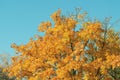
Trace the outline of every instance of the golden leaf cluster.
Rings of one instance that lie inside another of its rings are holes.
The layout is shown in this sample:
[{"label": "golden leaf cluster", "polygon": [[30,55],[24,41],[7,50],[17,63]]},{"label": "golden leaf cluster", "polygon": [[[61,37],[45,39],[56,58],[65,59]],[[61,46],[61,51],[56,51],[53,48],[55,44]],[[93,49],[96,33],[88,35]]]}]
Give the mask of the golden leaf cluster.
[{"label": "golden leaf cluster", "polygon": [[96,21],[92,22],[88,21],[82,22],[81,29],[77,30],[74,29],[78,27],[79,23],[77,20],[71,17],[61,17],[61,10],[56,11],[58,12],[53,13],[51,17],[54,22],[54,25],[50,22],[49,21],[41,23],[38,29],[41,32],[45,32],[45,34],[43,37],[39,36],[35,39],[31,39],[27,44],[23,45],[19,45],[13,44],[12,46],[19,54],[20,52],[19,56],[16,56],[12,58],[12,65],[5,70],[9,72],[9,76],[14,76],[18,78],[19,79],[25,77],[29,80],[84,80],[102,80],[102,79],[106,80],[110,79],[110,75],[108,75],[108,70],[111,66],[114,70],[115,67],[119,67],[120,65],[120,40],[119,33],[113,31],[113,30],[109,29],[107,30],[103,28],[103,23],[99,22],[101,21]]}]

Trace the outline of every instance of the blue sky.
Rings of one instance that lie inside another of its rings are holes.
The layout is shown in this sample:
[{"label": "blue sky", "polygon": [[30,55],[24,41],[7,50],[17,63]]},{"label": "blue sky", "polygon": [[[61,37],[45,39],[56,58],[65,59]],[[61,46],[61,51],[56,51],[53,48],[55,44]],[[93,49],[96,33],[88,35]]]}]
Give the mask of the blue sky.
[{"label": "blue sky", "polygon": [[[112,20],[113,24],[116,20],[120,19],[120,9],[119,4],[120,6],[120,0],[0,0],[0,53],[6,53],[11,55],[11,56],[15,54],[14,51],[10,46],[13,43],[20,44],[24,44],[28,42],[30,38],[34,36],[36,34],[40,34],[37,30],[38,26],[40,22],[50,20],[50,15],[54,12],[60,8],[61,9],[63,13],[72,12],[74,12],[75,7],[82,7],[83,10],[88,12],[88,16],[93,17],[97,17],[97,18],[102,20],[106,17],[112,17]],[[117,26],[113,27],[117,30],[119,30],[120,28],[118,24]]]}]

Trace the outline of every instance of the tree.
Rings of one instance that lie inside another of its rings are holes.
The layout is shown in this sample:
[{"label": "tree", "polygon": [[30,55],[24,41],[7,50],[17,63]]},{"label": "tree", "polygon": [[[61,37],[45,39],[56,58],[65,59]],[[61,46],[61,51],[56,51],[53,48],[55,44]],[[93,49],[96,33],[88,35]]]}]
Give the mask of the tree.
[{"label": "tree", "polygon": [[8,61],[9,58],[7,54],[0,54],[0,80],[15,80],[15,78],[9,78],[8,74],[7,76],[8,73],[7,72],[3,72],[4,68],[6,68],[7,67],[9,62]]},{"label": "tree", "polygon": [[[84,19],[85,15],[83,12],[83,14],[77,13],[77,15],[73,16],[65,17],[67,16],[61,16],[61,10],[58,10],[58,11],[52,14],[51,17],[54,23],[53,26],[51,22],[47,21],[48,22],[43,22],[39,25],[38,29],[40,32],[44,32],[45,34],[46,35],[42,36],[37,35],[36,38],[30,39],[30,40],[27,44],[23,45],[19,45],[13,44],[12,46],[16,51],[20,55],[12,57],[12,65],[5,70],[9,72],[9,76],[14,76],[18,78],[18,79],[25,78],[29,80],[84,80],[105,80],[120,79],[120,77],[116,77],[116,78],[113,76],[115,69],[120,67],[120,36],[119,32],[115,32],[115,31],[108,27],[109,23],[108,17],[104,23],[96,20],[92,21]],[[77,28],[80,26],[80,29]]]},{"label": "tree", "polygon": [[9,78],[9,77],[6,72],[3,72],[3,69],[5,68],[0,67],[0,80],[15,80],[15,77]]}]

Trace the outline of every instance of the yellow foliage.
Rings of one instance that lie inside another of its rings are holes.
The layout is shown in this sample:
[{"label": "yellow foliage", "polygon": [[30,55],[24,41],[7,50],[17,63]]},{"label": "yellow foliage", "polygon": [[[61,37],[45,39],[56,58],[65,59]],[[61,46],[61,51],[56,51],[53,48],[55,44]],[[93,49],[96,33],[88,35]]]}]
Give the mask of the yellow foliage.
[{"label": "yellow foliage", "polygon": [[[69,17],[61,17],[61,10],[58,10],[58,11],[52,14],[51,17],[55,23],[53,27],[50,26],[52,26],[51,22],[47,21],[48,22],[43,22],[39,25],[38,30],[42,32],[45,32],[45,35],[43,37],[39,36],[38,35],[36,39],[31,39],[27,44],[23,45],[19,45],[13,44],[12,47],[13,48],[19,53],[19,56],[16,56],[12,58],[12,65],[5,70],[9,72],[9,76],[14,76],[18,78],[26,77],[30,80],[83,80],[81,79],[88,80],[100,80],[100,79],[103,75],[105,80],[108,80],[108,76],[106,76],[108,73],[108,69],[112,66],[113,70],[116,67],[120,67],[120,39],[119,34],[113,31],[108,29],[106,33],[106,31],[102,26],[103,24],[99,21],[92,21],[94,22],[87,21],[82,23],[82,27],[78,30],[75,30],[79,22],[73,18]],[[79,18],[81,17],[80,15]]]}]

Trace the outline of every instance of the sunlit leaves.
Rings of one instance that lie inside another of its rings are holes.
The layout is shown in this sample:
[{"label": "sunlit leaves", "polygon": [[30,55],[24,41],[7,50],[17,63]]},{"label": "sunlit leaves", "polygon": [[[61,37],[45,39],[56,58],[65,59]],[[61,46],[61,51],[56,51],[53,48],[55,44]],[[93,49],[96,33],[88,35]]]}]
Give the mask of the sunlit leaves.
[{"label": "sunlit leaves", "polygon": [[[35,36],[38,38],[29,39],[31,40],[25,45],[19,45],[13,44],[12,46],[16,51],[19,55],[12,58],[12,65],[8,67],[7,71],[9,72],[9,76],[15,76],[20,79],[20,78],[27,77],[28,80],[83,80],[81,79],[88,80],[105,80],[112,79],[112,76],[109,75],[109,69],[115,69],[116,67],[120,67],[120,58],[119,60],[120,54],[120,38],[119,33],[118,33],[113,30],[109,29],[107,30],[103,28],[103,23],[99,21],[89,21],[79,22],[79,20],[76,20],[76,17],[65,17],[61,16],[61,10],[58,10],[58,11],[52,14],[51,17],[54,23],[52,26],[52,22],[46,21],[48,22],[43,22],[39,25],[38,30],[41,32],[45,32],[45,34],[43,37],[39,36]],[[79,30],[75,30],[79,23],[81,23],[82,24],[80,29]],[[78,18],[85,18],[81,16],[83,15],[78,14]]]},{"label": "sunlit leaves", "polygon": [[47,30],[48,28],[52,26],[50,22],[49,21],[47,22],[43,22],[39,25],[38,30],[42,32]]}]

